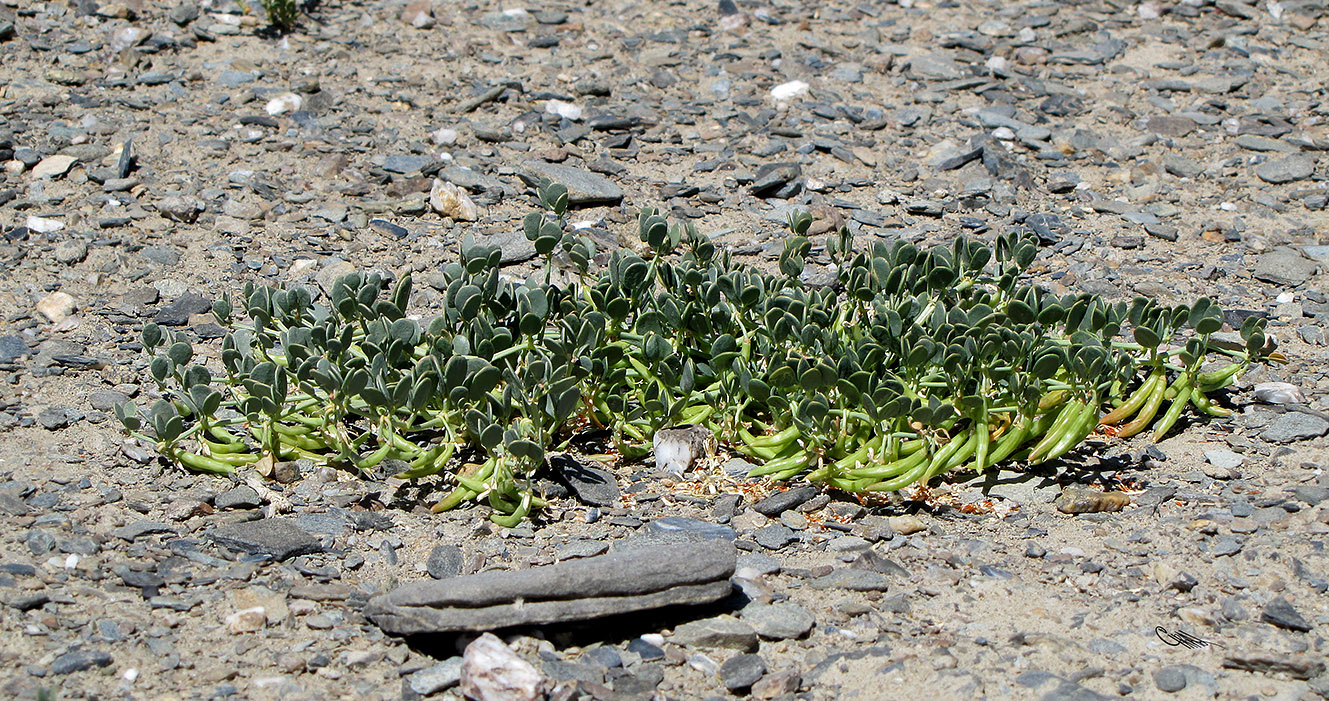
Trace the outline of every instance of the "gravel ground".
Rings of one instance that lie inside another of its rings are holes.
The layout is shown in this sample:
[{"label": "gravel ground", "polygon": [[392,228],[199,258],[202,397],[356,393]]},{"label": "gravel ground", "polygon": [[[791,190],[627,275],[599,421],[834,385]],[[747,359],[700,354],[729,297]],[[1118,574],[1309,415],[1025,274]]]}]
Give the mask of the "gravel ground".
[{"label": "gravel ground", "polygon": [[[385,635],[360,613],[369,598],[409,580],[542,565],[603,552],[610,543],[666,524],[737,540],[742,601],[506,636],[557,698],[1037,698],[1329,698],[1325,534],[1329,532],[1326,202],[1328,40],[1320,0],[1121,2],[605,2],[518,9],[519,4],[326,0],[288,37],[269,36],[234,0],[0,0],[0,567],[0,693],[13,698],[362,698],[453,697],[466,636],[403,640]],[[208,300],[250,281],[323,285],[354,267],[417,275],[421,314],[440,301],[430,283],[466,233],[502,245],[513,276],[529,275],[533,252],[518,231],[540,172],[565,181],[602,250],[627,245],[640,206],[662,206],[757,265],[771,261],[791,207],[813,210],[822,230],[844,221],[864,240],[936,242],[1027,227],[1044,243],[1033,272],[1050,289],[1181,301],[1208,294],[1236,320],[1262,314],[1291,363],[1252,371],[1226,399],[1234,418],[1187,425],[1161,444],[1096,442],[1047,470],[950,483],[880,504],[804,492],[794,508],[751,508],[772,486],[729,479],[720,460],[677,480],[644,464],[614,467],[622,495],[606,507],[557,498],[543,522],[501,530],[472,508],[434,517],[403,485],[315,473],[286,486],[187,475],[125,441],[109,411],[126,397],[151,398],[136,332],[148,320],[185,329],[218,354]],[[1128,491],[1132,501],[1121,512],[1062,514],[1055,500],[1074,487]],[[1249,387],[1272,379],[1300,387],[1305,404],[1258,404]],[[217,541],[215,529],[252,529],[273,519],[292,527],[267,542]],[[1183,632],[1213,644],[1194,648],[1175,643]]]}]

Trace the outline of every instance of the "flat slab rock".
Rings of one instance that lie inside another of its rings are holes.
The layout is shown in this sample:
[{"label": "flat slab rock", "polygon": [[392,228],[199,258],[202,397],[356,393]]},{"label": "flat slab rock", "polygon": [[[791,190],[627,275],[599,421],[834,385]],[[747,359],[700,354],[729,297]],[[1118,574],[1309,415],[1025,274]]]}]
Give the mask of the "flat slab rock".
[{"label": "flat slab rock", "polygon": [[255,555],[268,555],[278,562],[292,557],[319,552],[323,549],[321,543],[311,534],[295,525],[291,520],[266,518],[258,520],[217,527],[208,534],[211,539],[221,545],[231,549]]},{"label": "flat slab rock", "polygon": [[401,635],[493,630],[510,627],[593,619],[609,615],[654,609],[667,606],[712,603],[732,593],[730,580],[736,565],[736,547],[726,539],[676,544],[655,545],[612,552],[605,555],[517,571],[493,571],[445,580],[412,582],[371,600],[364,613],[385,632]]}]

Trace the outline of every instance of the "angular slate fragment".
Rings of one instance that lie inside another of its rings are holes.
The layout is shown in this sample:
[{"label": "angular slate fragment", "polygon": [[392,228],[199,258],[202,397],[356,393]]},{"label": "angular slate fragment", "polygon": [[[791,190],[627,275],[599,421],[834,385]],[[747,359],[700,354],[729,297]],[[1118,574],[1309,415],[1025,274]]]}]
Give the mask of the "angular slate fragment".
[{"label": "angular slate fragment", "polygon": [[579,168],[540,161],[528,161],[519,175],[529,184],[534,185],[543,177],[566,186],[568,190],[569,205],[573,207],[608,205],[616,205],[623,199],[624,193],[619,185],[604,177]]},{"label": "angular slate fragment", "polygon": [[209,535],[212,540],[228,548],[251,554],[267,555],[278,561],[301,555],[319,552],[323,549],[321,543],[309,533],[296,526],[289,520],[266,518],[260,520],[221,526],[213,530]]},{"label": "angular slate fragment", "polygon": [[618,505],[620,498],[620,491],[614,475],[607,471],[589,466],[566,454],[551,456],[550,464],[557,471],[559,479],[575,494],[578,500],[587,505],[608,507]]},{"label": "angular slate fragment", "polygon": [[1303,632],[1308,632],[1313,629],[1310,624],[1293,606],[1286,598],[1280,596],[1275,598],[1267,605],[1262,613],[1261,619],[1265,622],[1284,629]]},{"label": "angular slate fragment", "polygon": [[210,311],[212,307],[212,300],[189,291],[161,308],[154,319],[158,324],[166,326],[181,326],[186,325],[192,315]]},{"label": "angular slate fragment", "polygon": [[736,565],[736,549],[732,543],[721,540],[630,549],[595,557],[517,571],[493,571],[445,580],[413,582],[371,600],[364,613],[386,632],[402,635],[427,633],[490,630],[518,626],[593,619],[609,615],[654,609],[670,605],[711,603],[731,594],[730,578]]},{"label": "angular slate fragment", "polygon": [[51,664],[50,673],[54,675],[62,675],[85,670],[95,667],[106,667],[113,662],[112,656],[107,652],[96,650],[74,650],[57,657]]},{"label": "angular slate fragment", "polygon": [[765,516],[773,518],[788,510],[794,509],[818,495],[818,488],[810,486],[803,486],[775,493],[753,504],[750,508],[755,511]]}]

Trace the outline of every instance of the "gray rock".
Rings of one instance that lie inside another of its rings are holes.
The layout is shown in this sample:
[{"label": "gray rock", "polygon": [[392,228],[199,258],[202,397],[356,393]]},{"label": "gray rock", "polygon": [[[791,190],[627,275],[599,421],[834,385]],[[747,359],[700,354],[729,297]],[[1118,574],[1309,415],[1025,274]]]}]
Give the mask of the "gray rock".
[{"label": "gray rock", "polygon": [[741,611],[741,619],[752,627],[761,638],[779,640],[802,637],[810,631],[815,622],[814,615],[797,605],[784,603],[767,605],[750,604]]},{"label": "gray rock", "polygon": [[1245,459],[1242,455],[1226,449],[1205,451],[1204,455],[1208,463],[1216,467],[1228,469],[1234,469],[1241,466]]},{"label": "gray rock", "polygon": [[527,161],[520,176],[530,184],[535,185],[542,176],[568,187],[569,206],[576,207],[607,205],[612,206],[622,201],[624,194],[620,186],[604,177],[579,168],[540,161]]},{"label": "gray rock", "polygon": [[213,541],[230,549],[257,555],[267,555],[279,561],[300,555],[315,553],[323,550],[321,543],[309,533],[297,526],[290,520],[269,518],[217,527],[208,534]]},{"label": "gray rock", "polygon": [[160,308],[153,321],[164,326],[182,326],[187,324],[192,315],[210,311],[212,307],[212,300],[194,293],[188,292]]},{"label": "gray rock", "polygon": [[396,634],[490,630],[507,627],[592,619],[614,614],[655,609],[671,605],[709,603],[728,596],[733,588],[729,581],[737,560],[733,544],[722,539],[675,545],[661,545],[619,550],[605,555],[516,571],[488,572],[446,580],[410,583],[370,601],[365,614],[385,631]]},{"label": "gray rock", "polygon": [[[88,396],[88,400],[89,404],[93,409],[106,412],[113,411],[115,407],[129,401],[129,397],[124,393],[112,390],[100,390],[92,392]],[[0,361],[4,360],[0,357]]]},{"label": "gray rock", "polygon": [[263,501],[255,490],[247,485],[240,485],[224,492],[216,497],[213,502],[214,506],[219,509],[253,509],[262,506]]},{"label": "gray rock", "polygon": [[175,528],[169,524],[143,520],[112,529],[111,535],[124,540],[132,542],[141,536],[158,533],[175,533]]},{"label": "gray rock", "polygon": [[190,196],[168,195],[157,202],[157,211],[164,217],[171,220],[184,223],[194,222],[205,208],[203,202],[196,197]]},{"label": "gray rock", "polygon": [[444,543],[434,547],[427,558],[426,567],[428,574],[435,579],[447,579],[458,576],[461,570],[464,557],[460,548],[454,544]]},{"label": "gray rock", "polygon": [[1147,130],[1160,135],[1174,137],[1185,137],[1196,129],[1196,123],[1192,119],[1182,116],[1155,116],[1148,119],[1145,125]]},{"label": "gray rock", "polygon": [[1189,178],[1193,178],[1203,173],[1204,169],[1203,165],[1184,156],[1177,154],[1166,154],[1162,160],[1162,164],[1165,171],[1178,177]]},{"label": "gray rock", "polygon": [[510,12],[504,11],[495,11],[486,13],[482,15],[479,22],[481,26],[494,31],[503,32],[520,32],[524,31],[534,24],[534,17],[524,10]]},{"label": "gray rock", "polygon": [[913,57],[909,60],[908,69],[910,75],[918,79],[933,80],[954,80],[962,77],[964,73],[959,64],[949,56],[933,53],[928,53]]},{"label": "gray rock", "polygon": [[702,648],[717,648],[732,649],[748,652],[755,651],[758,647],[757,633],[750,625],[731,616],[724,615],[685,623],[676,627],[669,641],[679,645]]},{"label": "gray rock", "polygon": [[777,550],[785,547],[799,540],[798,535],[784,524],[774,523],[756,530],[754,538],[758,544],[768,549]]},{"label": "gray rock", "polygon": [[1300,180],[1310,177],[1314,172],[1315,163],[1312,157],[1301,154],[1295,154],[1284,159],[1267,161],[1256,168],[1256,174],[1263,181],[1273,184],[1283,184]]},{"label": "gray rock", "polygon": [[1313,629],[1310,624],[1293,606],[1286,598],[1280,596],[1275,598],[1266,606],[1261,615],[1261,620],[1272,625],[1289,630],[1304,632],[1308,632]]},{"label": "gray rock", "polygon": [[1317,263],[1304,257],[1301,253],[1291,248],[1279,247],[1260,256],[1252,272],[1255,278],[1278,285],[1297,287],[1308,281],[1317,268]]},{"label": "gray rock", "polygon": [[0,336],[0,364],[7,364],[14,363],[29,355],[30,351],[25,341],[20,336],[10,335],[8,336]]},{"label": "gray rock", "polygon": [[1325,487],[1312,485],[1298,485],[1293,489],[1293,493],[1297,499],[1310,506],[1316,506],[1322,502],[1329,500],[1329,487]]},{"label": "gray rock", "polygon": [[1157,688],[1165,692],[1174,693],[1183,690],[1187,684],[1186,676],[1179,666],[1174,665],[1156,670],[1153,674],[1153,679]]},{"label": "gray rock", "polygon": [[722,664],[720,668],[720,679],[727,689],[734,692],[749,688],[761,679],[767,670],[767,664],[763,658],[755,654],[742,654],[731,658]]},{"label": "gray rock", "polygon": [[582,503],[594,506],[610,507],[619,505],[621,496],[618,484],[614,475],[609,471],[589,466],[567,453],[551,456],[550,464],[560,479]]},{"label": "gray rock", "polygon": [[500,250],[500,264],[507,265],[523,262],[536,257],[537,253],[532,242],[527,239],[522,231],[503,231],[478,238],[478,243],[488,246],[498,246]]},{"label": "gray rock", "polygon": [[167,17],[171,21],[180,26],[185,26],[197,19],[200,15],[200,10],[197,4],[190,2],[186,2],[175,6],[169,11]]},{"label": "gray rock", "polygon": [[1044,701],[1109,701],[1110,697],[1095,692],[1071,681],[1042,670],[1030,670],[1019,674],[1016,678],[1016,683],[1033,691],[1027,698],[1038,698]]},{"label": "gray rock", "polygon": [[1324,660],[1305,655],[1282,655],[1274,653],[1256,652],[1254,653],[1236,653],[1225,656],[1222,665],[1226,668],[1250,671],[1269,675],[1286,674],[1292,678],[1305,680],[1318,677],[1325,672],[1326,666]]},{"label": "gray rock", "polygon": [[116,180],[126,180],[135,160],[133,148],[133,139],[128,139],[123,144],[119,158],[115,167]]},{"label": "gray rock", "polygon": [[578,539],[562,545],[555,549],[554,556],[556,561],[590,557],[602,554],[609,548],[608,544],[602,541],[586,539]]},{"label": "gray rock", "polygon": [[661,540],[683,541],[702,540],[721,540],[732,541],[736,539],[737,535],[736,531],[732,528],[695,519],[669,516],[659,518],[649,523],[646,528],[648,536]]},{"label": "gray rock", "polygon": [[454,656],[438,664],[418,671],[409,676],[406,683],[413,692],[422,696],[428,696],[455,686],[460,682],[463,660],[462,656]]},{"label": "gray rock", "polygon": [[1329,432],[1329,421],[1314,415],[1295,411],[1289,411],[1274,419],[1260,435],[1262,439],[1273,443],[1286,444],[1322,436]]},{"label": "gray rock", "polygon": [[762,165],[756,172],[755,179],[750,188],[751,193],[755,196],[760,197],[774,196],[801,176],[801,167],[795,163],[772,163]]},{"label": "gray rock", "polygon": [[892,580],[889,576],[876,572],[859,569],[839,569],[810,581],[809,586],[814,589],[820,590],[835,589],[845,589],[855,591],[888,591]]},{"label": "gray rock", "polygon": [[72,650],[55,658],[50,667],[50,673],[54,675],[63,675],[86,670],[96,667],[106,667],[113,663],[114,659],[110,653],[98,650]]},{"label": "gray rock", "polygon": [[820,491],[814,486],[802,486],[775,493],[751,505],[751,509],[768,517],[774,518],[785,511],[796,508],[816,496]]},{"label": "gray rock", "polygon": [[423,155],[391,155],[384,160],[383,169],[389,172],[406,175],[417,175],[435,161],[432,157]]}]

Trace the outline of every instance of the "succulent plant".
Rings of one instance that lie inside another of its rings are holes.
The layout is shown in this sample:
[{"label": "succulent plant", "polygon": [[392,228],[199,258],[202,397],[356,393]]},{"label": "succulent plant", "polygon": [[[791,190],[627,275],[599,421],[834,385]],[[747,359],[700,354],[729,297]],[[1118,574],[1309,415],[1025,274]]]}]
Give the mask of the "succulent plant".
[{"label": "succulent plant", "polygon": [[1093,294],[1055,296],[1025,278],[1038,249],[1033,237],[1010,232],[989,244],[962,237],[947,246],[924,250],[903,241],[858,250],[844,227],[825,240],[837,277],[830,287],[811,287],[801,279],[811,248],[809,214],[795,213],[774,274],[741,264],[689,226],[672,225],[653,208],[641,211],[636,228],[650,255],[619,250],[593,274],[594,244],[566,230],[567,188],[545,181],[536,190],[543,210],[525,217],[523,230],[549,265],[559,248],[568,254],[580,277],[564,287],[545,278],[518,284],[500,275],[500,250],[464,237],[458,261],[444,266],[443,312],[426,324],[407,317],[412,279],[405,275],[389,289],[377,274],[350,273],[335,282],[325,303],[316,304],[307,288],[246,286],[240,299],[221,298],[212,311],[229,332],[222,341],[221,377],[197,362],[185,334],[147,324],[141,339],[163,397],[143,415],[130,403],[115,410],[127,430],[153,441],[163,455],[194,471],[223,473],[260,460],[305,458],[367,474],[389,458],[407,463],[399,478],[446,480],[452,489],[435,507],[442,511],[475,499],[494,507],[494,521],[511,526],[544,505],[531,486],[550,451],[565,449],[578,434],[601,430],[627,459],[647,454],[655,431],[679,424],[703,424],[731,449],[761,463],[751,474],[781,481],[798,477],[847,492],[894,491],[962,467],[979,472],[1007,463],[1035,464],[1065,456],[1104,424],[1129,437],[1152,425],[1158,441],[1189,408],[1211,416],[1229,413],[1209,398],[1254,362],[1283,359],[1267,348],[1263,320],[1250,317],[1240,329],[1241,344],[1210,342],[1224,324],[1223,312],[1205,297],[1189,306],[1167,307],[1143,298],[1112,304]]}]

